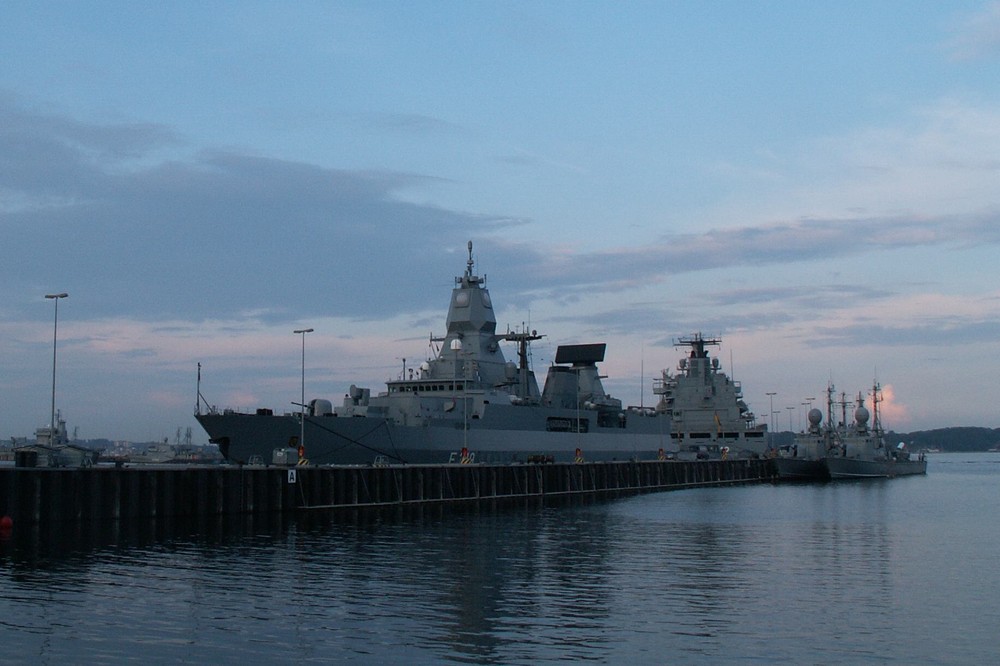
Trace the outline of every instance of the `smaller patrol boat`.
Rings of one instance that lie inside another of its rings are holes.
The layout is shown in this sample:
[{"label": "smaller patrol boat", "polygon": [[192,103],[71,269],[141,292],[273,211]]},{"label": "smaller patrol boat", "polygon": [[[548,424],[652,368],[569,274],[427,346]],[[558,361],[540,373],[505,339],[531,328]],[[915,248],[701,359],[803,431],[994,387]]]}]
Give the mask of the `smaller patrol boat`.
[{"label": "smaller patrol boat", "polygon": [[854,423],[845,430],[823,460],[831,479],[885,478],[926,473],[926,458],[922,452],[914,460],[903,442],[891,448],[887,445],[879,416],[879,403],[883,401],[880,385],[876,382],[872,389],[872,426],[868,426],[869,413],[864,404],[864,399],[859,393],[854,414]]},{"label": "smaller patrol boat", "polygon": [[775,465],[779,478],[784,480],[803,481],[828,480],[830,476],[824,461],[839,434],[833,425],[834,386],[831,382],[827,389],[827,417],[825,425],[823,421],[823,413],[817,408],[812,408],[807,415],[808,425],[806,432],[796,433],[792,445],[788,447],[783,447],[775,459]]},{"label": "smaller patrol boat", "polygon": [[[811,409],[808,415],[808,431],[796,434],[793,445],[775,460],[778,477],[785,480],[810,480],[882,478],[926,473],[926,458],[921,451],[914,460],[904,444],[889,449],[880,421],[878,404],[883,400],[880,386],[876,383],[872,390],[872,412],[867,409],[864,398],[860,393],[854,403],[853,421],[848,423],[847,408],[850,403],[843,393],[840,401],[834,401],[834,386],[830,384],[827,390],[827,419],[823,424],[823,414],[818,408]],[[834,405],[839,405],[843,414],[836,425],[833,418]]]},{"label": "smaller patrol boat", "polygon": [[721,338],[704,338],[700,332],[690,336],[678,338],[673,346],[690,348],[690,353],[679,361],[676,375],[663,369],[661,378],[654,383],[654,394],[661,396],[656,411],[671,415],[672,437],[679,449],[677,457],[681,459],[717,459],[735,456],[746,457],[760,457],[767,451],[767,425],[757,425],[755,416],[744,400],[740,382],[733,380],[720,370],[719,358],[710,358],[707,346],[721,346]]}]

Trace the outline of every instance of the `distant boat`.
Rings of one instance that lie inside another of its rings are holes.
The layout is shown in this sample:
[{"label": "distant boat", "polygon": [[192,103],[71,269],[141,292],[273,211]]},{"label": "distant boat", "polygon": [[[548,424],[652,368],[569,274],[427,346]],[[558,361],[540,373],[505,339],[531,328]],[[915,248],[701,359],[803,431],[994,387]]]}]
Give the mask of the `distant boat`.
[{"label": "distant boat", "polygon": [[57,410],[54,424],[37,428],[35,432],[35,442],[14,448],[15,465],[22,467],[88,467],[97,463],[100,457],[100,452],[77,444],[69,440],[65,421]]}]

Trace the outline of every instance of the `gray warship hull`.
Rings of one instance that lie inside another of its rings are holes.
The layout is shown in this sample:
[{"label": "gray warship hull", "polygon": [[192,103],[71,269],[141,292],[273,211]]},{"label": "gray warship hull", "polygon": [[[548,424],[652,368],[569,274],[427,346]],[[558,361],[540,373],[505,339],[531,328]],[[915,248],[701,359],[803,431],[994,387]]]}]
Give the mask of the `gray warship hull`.
[{"label": "gray warship hull", "polygon": [[[462,422],[436,422],[423,425],[402,425],[388,419],[329,416],[306,416],[304,456],[311,464],[444,464],[452,462],[505,463],[545,460],[571,462],[578,458],[585,460],[655,460],[674,452],[668,428],[663,431],[663,419],[635,416],[627,427],[595,427],[586,432],[554,432],[547,429],[555,418],[564,423],[577,417],[576,411],[544,410],[530,407],[488,406],[488,413],[464,429]],[[228,461],[242,463],[257,461],[270,462],[276,449],[297,447],[301,429],[299,414],[279,416],[231,413],[196,417]]]},{"label": "gray warship hull", "polygon": [[828,457],[823,462],[831,479],[894,478],[900,476],[926,474],[926,460],[901,460],[885,459],[881,460],[857,459],[838,457]]},{"label": "gray warship hull", "polygon": [[830,475],[822,459],[779,457],[774,459],[776,471],[779,479],[793,481],[813,481],[828,480]]}]

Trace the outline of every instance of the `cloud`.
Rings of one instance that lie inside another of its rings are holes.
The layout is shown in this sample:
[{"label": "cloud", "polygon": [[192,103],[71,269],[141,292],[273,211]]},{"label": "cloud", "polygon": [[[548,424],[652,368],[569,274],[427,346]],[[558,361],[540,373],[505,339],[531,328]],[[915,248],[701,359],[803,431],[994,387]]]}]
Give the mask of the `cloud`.
[{"label": "cloud", "polygon": [[910,419],[909,409],[907,405],[899,401],[894,388],[891,384],[886,384],[881,387],[881,402],[879,406],[881,426],[891,428],[893,424],[907,423]]},{"label": "cloud", "polygon": [[[206,150],[185,158],[157,159],[158,152],[181,143],[171,129],[149,124],[93,125],[28,109],[7,94],[0,101],[0,179],[0,221],[6,237],[0,256],[22,267],[9,278],[7,293],[41,294],[52,289],[68,290],[88,317],[125,317],[285,321],[300,314],[374,320],[404,313],[416,314],[439,307],[440,292],[463,267],[465,241],[475,239],[480,271],[501,275],[509,304],[525,307],[534,299],[566,304],[598,294],[614,294],[639,285],[655,285],[681,274],[749,266],[768,266],[868,254],[885,249],[1000,243],[1000,210],[982,210],[961,214],[813,216],[762,224],[746,223],[689,234],[666,234],[648,245],[582,253],[559,247],[541,248],[504,232],[531,222],[499,213],[472,213],[404,201],[399,192],[437,179],[423,174],[337,169],[228,151]],[[2,306],[10,312],[37,313],[37,303],[13,301]],[[749,301],[772,296],[744,292],[728,296]],[[803,302],[817,295],[785,293],[784,297]]]},{"label": "cloud", "polygon": [[1000,338],[1000,316],[989,320],[970,318],[949,314],[921,324],[908,323],[892,324],[858,321],[834,327],[820,325],[814,330],[815,335],[806,343],[812,347],[845,347],[850,348],[871,347],[939,346],[943,348],[966,348],[976,344],[991,344]]},{"label": "cloud", "polygon": [[85,298],[91,316],[128,315],[202,318],[254,311],[275,315],[314,308],[355,317],[384,316],[405,308],[418,309],[428,304],[424,281],[447,279],[438,268],[465,239],[490,234],[519,222],[502,217],[464,213],[399,201],[393,193],[422,180],[423,176],[389,172],[346,171],[228,152],[204,152],[189,160],[133,165],[128,161],[162,145],[172,134],[155,126],[88,126],[12,107],[8,97],[0,118],[14,121],[0,135],[0,224],[5,230],[4,258],[22,265],[7,286],[14,290],[45,290],[57,285]]},{"label": "cloud", "polygon": [[[654,283],[673,275],[750,266],[782,265],[864,255],[907,248],[1000,243],[1000,211],[985,211],[973,214],[927,217],[891,215],[848,218],[811,219],[765,225],[710,230],[699,234],[666,235],[658,242],[639,248],[625,248],[591,253],[554,255],[546,258],[545,266],[534,271],[545,288],[539,290],[545,297],[565,302],[584,293],[605,292],[613,293],[626,287]],[[870,297],[877,295],[866,288],[843,285],[844,289],[856,290]],[[730,292],[729,298],[747,298],[747,292]],[[807,295],[787,292],[783,296],[804,299]],[[601,266],[600,273],[595,273],[593,266]],[[763,293],[752,297],[769,298]]]},{"label": "cloud", "polygon": [[1000,55],[1000,2],[992,2],[976,13],[968,15],[955,25],[951,39],[945,45],[956,60],[974,60],[990,58]]}]

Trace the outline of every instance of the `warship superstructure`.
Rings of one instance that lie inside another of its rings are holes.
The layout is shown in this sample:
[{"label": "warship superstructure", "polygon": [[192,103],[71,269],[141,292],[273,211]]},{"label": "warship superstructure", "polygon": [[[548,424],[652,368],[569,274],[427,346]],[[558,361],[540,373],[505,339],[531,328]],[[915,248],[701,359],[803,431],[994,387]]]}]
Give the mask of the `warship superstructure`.
[{"label": "warship superstructure", "polygon": [[[471,241],[467,265],[452,292],[444,337],[431,339],[434,355],[396,380],[386,382],[386,390],[374,396],[370,389],[352,385],[338,407],[325,399],[312,399],[302,411],[276,415],[270,408],[248,413],[210,408],[203,414],[200,384],[196,418],[227,460],[240,463],[308,461],[314,464],[370,464],[603,460],[658,460],[677,452],[670,439],[670,414],[661,411],[623,406],[621,401],[605,393],[597,365],[605,359],[605,343],[559,345],[541,392],[530,364],[529,344],[543,337],[533,330],[499,332],[485,277],[475,274]],[[506,360],[501,346],[505,342],[516,345],[517,363]]]},{"label": "warship superstructure", "polygon": [[756,418],[744,400],[741,384],[721,371],[719,359],[710,357],[707,346],[720,346],[721,338],[704,338],[700,332],[690,336],[678,338],[674,346],[690,348],[690,353],[679,361],[676,375],[665,369],[654,385],[654,393],[660,396],[656,410],[671,415],[671,434],[679,448],[679,458],[719,458],[733,456],[764,455],[768,448],[766,424],[756,424]]}]

